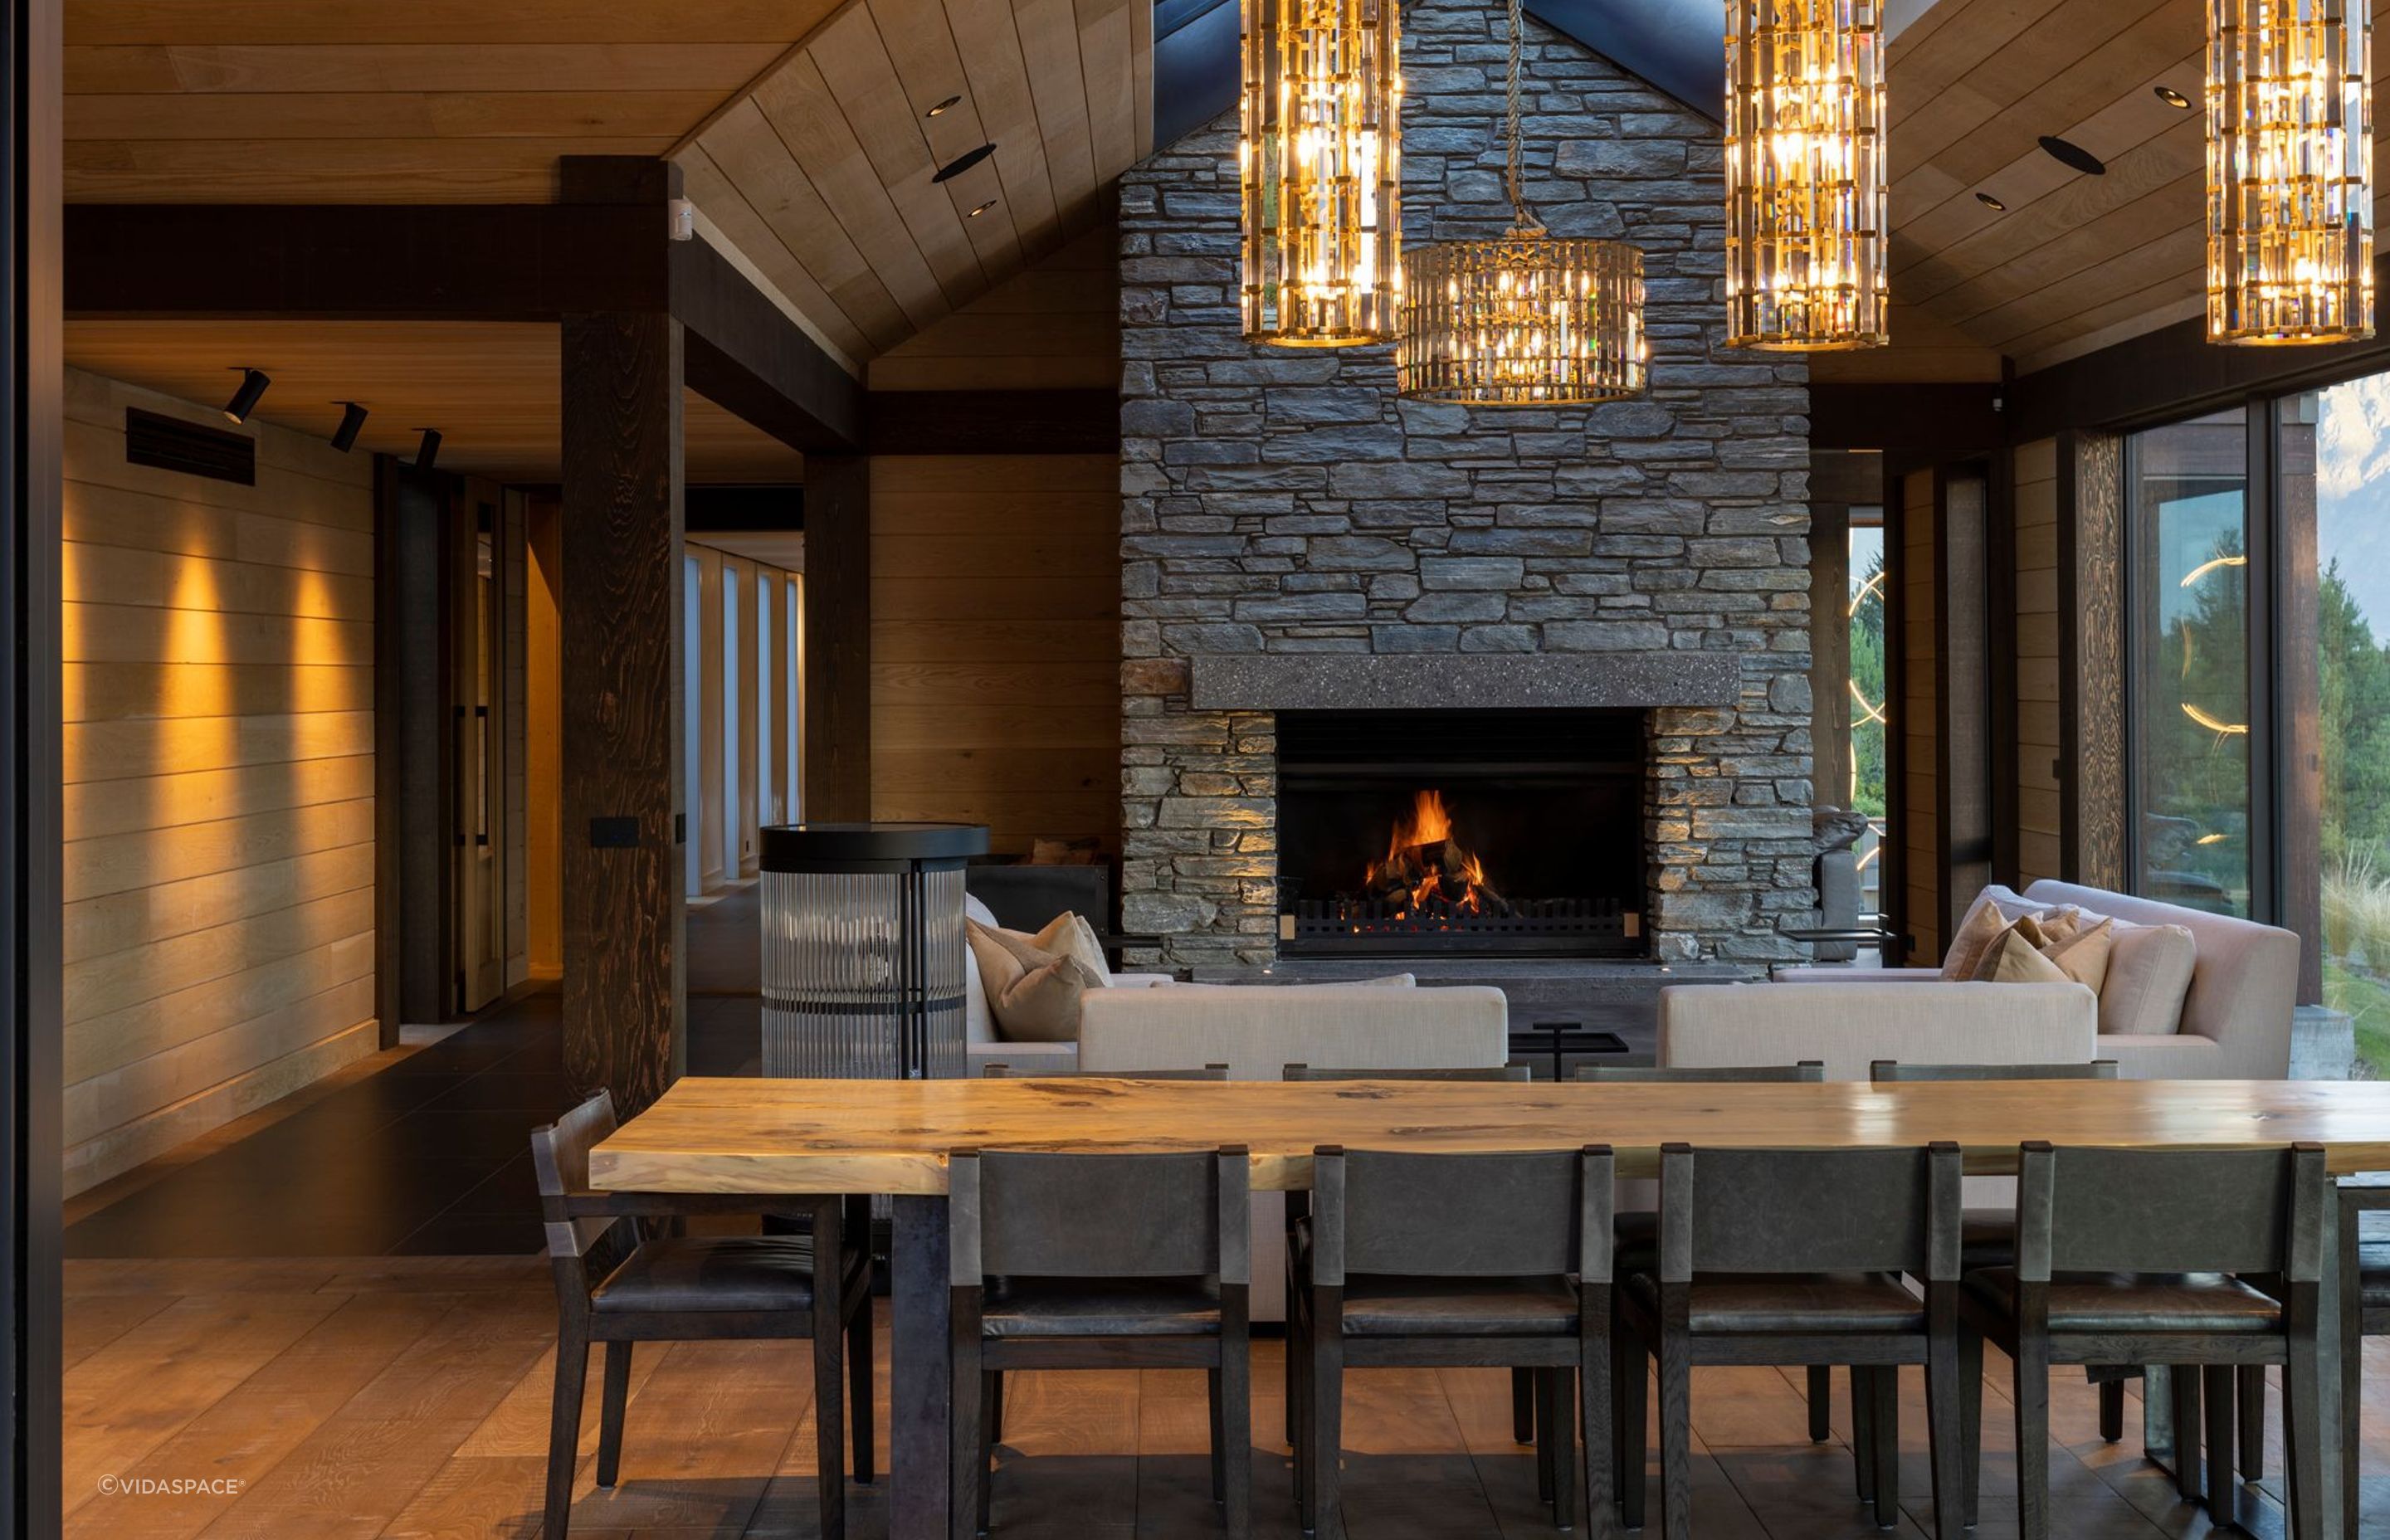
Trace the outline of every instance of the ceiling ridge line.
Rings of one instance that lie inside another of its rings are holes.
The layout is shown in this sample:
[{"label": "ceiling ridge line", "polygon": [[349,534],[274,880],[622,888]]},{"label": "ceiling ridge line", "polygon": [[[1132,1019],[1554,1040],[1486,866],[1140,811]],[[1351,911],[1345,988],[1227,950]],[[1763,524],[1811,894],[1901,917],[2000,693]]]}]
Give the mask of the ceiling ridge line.
[{"label": "ceiling ridge line", "polygon": [[866,0],[843,0],[713,109],[697,125],[675,141],[659,159],[672,160],[698,142],[704,133],[743,100],[752,100],[759,87],[803,53],[822,32],[854,6],[866,4]]}]

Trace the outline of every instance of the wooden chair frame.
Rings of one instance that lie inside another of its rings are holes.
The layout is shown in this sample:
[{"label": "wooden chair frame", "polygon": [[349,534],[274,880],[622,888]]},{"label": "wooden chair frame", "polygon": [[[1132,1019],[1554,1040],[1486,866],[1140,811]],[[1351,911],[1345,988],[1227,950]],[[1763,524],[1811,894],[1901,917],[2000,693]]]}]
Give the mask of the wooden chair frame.
[{"label": "wooden chair frame", "polygon": [[[828,1540],[844,1535],[845,1397],[853,1396],[853,1474],[860,1485],[873,1482],[873,1367],[868,1198],[826,1195],[761,1200],[753,1196],[636,1194],[595,1190],[587,1186],[587,1151],[616,1126],[610,1093],[602,1092],[531,1136],[560,1315],[543,1526],[546,1540],[565,1540],[568,1531],[590,1345],[605,1343],[597,1484],[610,1490],[617,1481],[634,1342],[730,1340],[808,1340],[812,1345],[821,1534]],[[627,1228],[633,1247],[657,1239],[688,1216],[756,1214],[766,1209],[777,1214],[807,1216],[815,1238],[812,1309],[794,1311],[690,1310],[601,1312],[594,1308],[589,1253]]]}]

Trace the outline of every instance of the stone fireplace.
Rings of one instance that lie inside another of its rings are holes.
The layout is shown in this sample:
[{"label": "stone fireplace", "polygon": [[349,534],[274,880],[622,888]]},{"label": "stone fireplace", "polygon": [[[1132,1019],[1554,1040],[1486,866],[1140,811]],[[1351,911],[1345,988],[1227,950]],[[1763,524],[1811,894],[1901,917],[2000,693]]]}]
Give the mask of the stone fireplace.
[{"label": "stone fireplace", "polygon": [[[1456,744],[1498,721],[1512,750],[1536,742],[1633,751],[1631,772],[1546,808],[1624,865],[1577,892],[1518,892],[1614,912],[1617,935],[1581,934],[1557,950],[1569,957],[1739,962],[1786,955],[1778,922],[1813,908],[1808,665],[1805,365],[1724,349],[1718,127],[1531,19],[1525,66],[1528,198],[1555,234],[1624,237],[1645,252],[1652,388],[1646,398],[1586,409],[1473,409],[1398,400],[1389,348],[1296,352],[1248,346],[1239,335],[1235,117],[1232,112],[1132,170],[1122,185],[1124,927],[1163,938],[1144,961],[1211,969],[1267,966],[1312,949],[1302,904],[1384,903],[1392,886],[1315,868],[1317,728],[1394,713],[1453,719],[1425,738]],[[1496,235],[1510,220],[1498,173],[1504,16],[1479,6],[1423,0],[1405,11],[1405,238]],[[1374,786],[1371,820],[1426,789],[1455,792],[1468,764],[1433,760],[1445,786]],[[1571,765],[1620,763],[1581,752]]]}]

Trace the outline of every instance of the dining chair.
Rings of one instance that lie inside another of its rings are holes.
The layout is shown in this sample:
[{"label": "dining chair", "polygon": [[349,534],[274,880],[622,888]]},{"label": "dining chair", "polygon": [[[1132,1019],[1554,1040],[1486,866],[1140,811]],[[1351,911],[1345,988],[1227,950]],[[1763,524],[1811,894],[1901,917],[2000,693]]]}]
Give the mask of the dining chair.
[{"label": "dining chair", "polygon": [[[2020,1147],[2014,1265],[1970,1271],[1962,1296],[1962,1354],[1976,1374],[1965,1412],[1968,1485],[1978,1483],[1982,1341],[1988,1340],[2013,1358],[2020,1540],[2043,1540],[2049,1533],[2048,1385],[2052,1364],[2167,1365],[2177,1381],[2204,1381],[2208,1452],[2204,1493],[2212,1522],[2233,1522],[2233,1412],[2236,1367],[2279,1366],[2283,1370],[2287,1474],[2294,1536],[2318,1534],[2321,1493],[2318,1315],[2323,1226],[2333,1221],[2322,1147],[2196,1151],[2062,1147],[2037,1141]],[[2178,1425],[2178,1470],[2199,1469],[2195,1429]]]},{"label": "dining chair", "polygon": [[991,1508],[995,1375],[1015,1369],[1202,1367],[1209,1378],[1212,1483],[1230,1540],[1245,1540],[1250,1532],[1251,1478],[1249,1317],[1251,1202],[1248,1153],[1240,1146],[1213,1152],[1102,1154],[957,1149],[948,1160],[953,1344],[951,1535],[958,1540],[987,1531]]},{"label": "dining chair", "polygon": [[1091,1078],[1166,1081],[1223,1082],[1228,1078],[1228,1066],[1224,1063],[1207,1064],[1200,1069],[1148,1070],[1091,1072],[1077,1070],[1049,1070],[1031,1068],[1017,1071],[1005,1062],[989,1062],[983,1067],[982,1076],[987,1079],[1055,1079]]},{"label": "dining chair", "polygon": [[[1790,1065],[1681,1067],[1583,1065],[1574,1075],[1579,1083],[1651,1084],[1743,1083],[1748,1084],[1823,1084],[1823,1060],[1803,1060]],[[1655,1211],[1630,1210],[1618,1213],[1619,1274],[1648,1270],[1652,1264],[1660,1220]],[[1864,1501],[1871,1496],[1874,1464],[1866,1448],[1870,1400],[1864,1394],[1866,1371],[1856,1366],[1851,1368],[1854,1431],[1854,1463],[1859,1495]],[[1805,1384],[1810,1439],[1818,1444],[1831,1440],[1831,1372],[1827,1366],[1809,1366]]]},{"label": "dining chair", "polygon": [[693,1238],[663,1233],[665,1223],[701,1213],[756,1213],[756,1197],[626,1194],[594,1190],[589,1182],[589,1151],[619,1126],[610,1093],[603,1090],[530,1136],[559,1303],[559,1323],[544,1520],[546,1540],[564,1540],[569,1526],[590,1344],[606,1344],[596,1483],[606,1490],[616,1484],[635,1342],[718,1340],[810,1340],[813,1364],[820,1533],[828,1540],[843,1535],[845,1434],[842,1396],[852,1393],[854,1476],[862,1484],[873,1481],[871,1272],[868,1199],[829,1195],[771,1199],[773,1213],[810,1218],[811,1234]]},{"label": "dining chair", "polygon": [[[1665,1540],[1690,1536],[1690,1370],[1695,1364],[1769,1366],[1844,1363],[1868,1372],[1853,1382],[1871,1401],[1870,1436],[1854,1444],[1874,1465],[1870,1496],[1879,1526],[1898,1522],[1897,1367],[1925,1366],[1936,1532],[1956,1536],[1961,1528],[1960,1421],[1964,1382],[1958,1324],[1962,1163],[1958,1145],[1943,1142],[1923,1149],[1775,1150],[1663,1146],[1658,1264],[1629,1277],[1621,1291],[1618,1378],[1625,1522],[1639,1526],[1644,1515],[1645,1357],[1656,1344],[1660,1363],[1661,1524]],[[1902,1284],[1901,1274],[1925,1280],[1922,1300]]]},{"label": "dining chair", "polygon": [[[1312,1212],[1304,1239],[1300,1289],[1291,1299],[1301,1414],[1295,1447],[1296,1496],[1304,1530],[1322,1537],[1334,1534],[1339,1513],[1343,1376],[1347,1369],[1379,1367],[1527,1367],[1536,1375],[1540,1426],[1538,1465],[1558,1527],[1571,1527],[1581,1476],[1588,1534],[1604,1540],[1619,1534],[1612,1475],[1612,1217],[1614,1162],[1606,1145],[1553,1152],[1433,1154],[1344,1149],[1325,1145],[1313,1155]],[[1580,1416],[1586,1431],[1581,1462],[1572,1463]]]},{"label": "dining chair", "polygon": [[[1916,1064],[1877,1059],[1870,1064],[1870,1084],[2079,1080],[2117,1080],[2117,1060],[2100,1059],[2082,1062],[2023,1064]],[[1962,1265],[1965,1270],[2012,1264],[2014,1256],[2014,1216],[2011,1209],[1968,1208],[1962,1225]],[[2139,1374],[2139,1369],[2104,1368],[2090,1371],[2098,1387],[2101,1435],[2112,1444],[2123,1438],[2127,1382]],[[2263,1370],[2244,1371],[2242,1386],[2244,1405],[2252,1390],[2250,1373],[2255,1375],[2261,1431]]]},{"label": "dining chair", "polygon": [[[1532,1068],[1523,1064],[1484,1067],[1390,1069],[1379,1068],[1316,1067],[1302,1062],[1282,1065],[1282,1083],[1313,1083],[1347,1081],[1531,1083]],[[1512,1408],[1514,1441],[1525,1445],[1535,1441],[1535,1388],[1532,1370],[1521,1368],[1512,1370]],[[1296,1290],[1297,1233],[1308,1211],[1307,1194],[1298,1191],[1286,1194],[1285,1299],[1293,1301]],[[1292,1446],[1298,1436],[1297,1363],[1291,1344],[1284,1362],[1285,1441]],[[1548,1489],[1541,1496],[1549,1501]]]},{"label": "dining chair", "polygon": [[[2342,1308],[2339,1315],[2341,1332],[2344,1536],[2360,1534],[2358,1464],[2363,1377],[2362,1339],[2390,1334],[2390,1235],[2364,1234],[2363,1214],[2390,1211],[2390,1185],[2381,1185],[2383,1177],[2370,1175],[2343,1183],[2337,1188]],[[2246,1480],[2251,1460],[2246,1445],[2250,1438],[2244,1413],[2242,1469]],[[2255,1434],[2262,1449],[2262,1424]]]}]

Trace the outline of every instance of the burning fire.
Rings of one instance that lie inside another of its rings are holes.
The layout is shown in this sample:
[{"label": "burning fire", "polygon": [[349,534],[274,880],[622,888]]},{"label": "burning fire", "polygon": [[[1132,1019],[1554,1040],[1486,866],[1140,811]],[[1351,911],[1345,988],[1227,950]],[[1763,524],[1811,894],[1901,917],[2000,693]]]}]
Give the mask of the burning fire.
[{"label": "burning fire", "polygon": [[1386,905],[1396,914],[1429,912],[1473,915],[1497,912],[1506,905],[1488,881],[1479,858],[1459,845],[1439,790],[1424,789],[1416,793],[1410,818],[1394,825],[1385,858],[1369,866],[1365,885],[1371,899]]}]

